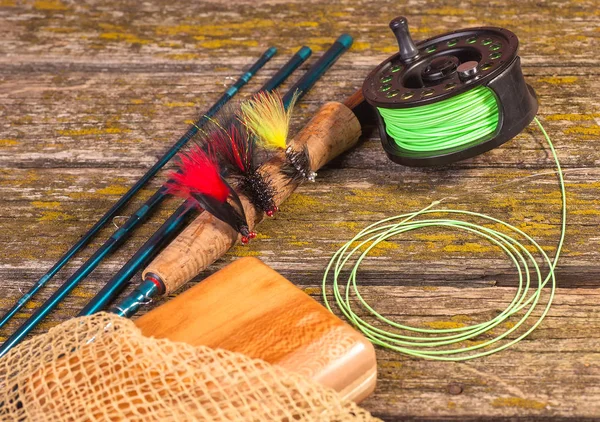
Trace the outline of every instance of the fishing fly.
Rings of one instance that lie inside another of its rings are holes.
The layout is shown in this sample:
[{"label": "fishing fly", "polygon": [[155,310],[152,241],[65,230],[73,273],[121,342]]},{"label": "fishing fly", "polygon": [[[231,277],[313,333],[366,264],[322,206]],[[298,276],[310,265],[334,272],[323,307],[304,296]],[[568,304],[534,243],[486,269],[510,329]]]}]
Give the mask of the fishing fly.
[{"label": "fishing fly", "polygon": [[256,135],[257,139],[265,149],[274,152],[279,151],[285,153],[285,159],[280,172],[292,182],[299,182],[306,180],[314,182],[316,175],[310,168],[310,161],[307,146],[305,144],[297,150],[289,136],[289,131],[292,111],[297,98],[297,93],[293,96],[287,108],[281,96],[276,92],[272,94],[264,93],[258,94],[251,100],[242,105],[241,109],[244,123],[250,132]]},{"label": "fishing fly", "polygon": [[198,145],[194,145],[187,151],[178,155],[177,171],[172,171],[166,184],[168,193],[185,199],[192,198],[197,202],[198,206],[214,215],[215,217],[228,224],[243,236],[241,240],[245,243],[256,235],[249,230],[241,200],[230,184],[223,178],[216,158],[211,152],[207,152]]},{"label": "fishing fly", "polygon": [[262,172],[260,167],[263,155],[259,146],[256,142],[256,137],[249,132],[240,118],[239,112],[233,114],[234,118],[230,120],[228,129],[217,131],[209,137],[209,146],[221,160],[230,177],[234,180],[239,191],[247,197],[255,208],[269,216],[273,216],[277,209],[274,199],[276,192],[269,177]]}]

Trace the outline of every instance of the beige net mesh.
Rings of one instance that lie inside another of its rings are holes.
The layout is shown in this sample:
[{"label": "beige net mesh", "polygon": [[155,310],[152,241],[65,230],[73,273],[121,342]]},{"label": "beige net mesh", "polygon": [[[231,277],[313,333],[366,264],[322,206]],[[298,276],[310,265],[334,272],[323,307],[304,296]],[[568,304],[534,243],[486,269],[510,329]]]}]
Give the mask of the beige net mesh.
[{"label": "beige net mesh", "polygon": [[295,421],[372,421],[377,419],[351,402],[343,402],[335,392],[301,376],[262,361],[231,352],[144,337],[132,321],[105,312],[91,316],[70,320],[44,334],[21,344],[0,360],[0,419],[10,421],[50,421],[54,420],[83,421],[93,420],[164,421],[199,420],[222,421],[267,421],[272,420]]}]

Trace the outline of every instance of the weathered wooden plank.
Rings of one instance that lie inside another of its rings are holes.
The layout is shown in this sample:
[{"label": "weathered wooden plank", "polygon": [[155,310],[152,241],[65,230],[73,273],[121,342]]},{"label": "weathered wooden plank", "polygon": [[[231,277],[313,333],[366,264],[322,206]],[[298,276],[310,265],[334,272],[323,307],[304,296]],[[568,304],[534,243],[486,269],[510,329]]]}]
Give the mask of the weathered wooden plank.
[{"label": "weathered wooden plank", "polygon": [[[234,51],[245,51],[257,48],[259,42],[279,41],[283,38],[304,39],[322,47],[328,42],[322,39],[334,33],[356,28],[363,38],[357,52],[387,54],[395,49],[385,28],[390,15],[402,12],[409,14],[414,25],[415,36],[420,38],[431,36],[459,23],[463,26],[485,24],[503,26],[516,30],[529,41],[522,46],[526,52],[534,51],[538,54],[558,54],[578,64],[582,59],[592,60],[585,50],[597,34],[592,25],[598,15],[593,0],[563,3],[557,0],[541,3],[530,1],[511,3],[492,1],[484,3],[469,1],[459,4],[448,1],[410,3],[410,7],[363,1],[335,3],[305,2],[260,2],[260,7],[256,7],[254,2],[239,2],[234,6],[217,2],[188,4],[173,4],[162,0],[133,5],[107,1],[100,3],[81,3],[54,1],[37,2],[32,5],[20,5],[8,0],[3,2],[7,24],[2,33],[7,36],[2,50],[8,52],[18,51],[20,57],[38,52],[42,46],[52,46],[45,58],[76,57],[83,52],[100,57],[120,58],[150,54],[172,60],[189,60],[202,57],[205,49],[216,55],[223,46]],[[557,12],[564,16],[562,20],[556,20]],[[569,25],[564,25],[564,19],[569,19]]]},{"label": "weathered wooden plank", "polygon": [[[3,141],[0,145],[0,165],[27,168],[48,167],[116,167],[149,166],[158,154],[183,131],[187,121],[193,120],[216,99],[227,81],[236,71],[232,69],[227,73],[216,75],[221,84],[209,83],[204,85],[194,82],[206,77],[197,75],[179,76],[176,85],[164,84],[173,74],[164,78],[136,73],[135,83],[116,83],[117,77],[95,74],[88,81],[82,74],[71,74],[76,81],[74,86],[57,86],[50,78],[31,86],[36,77],[18,81],[11,77],[4,88],[0,87],[0,112],[9,125],[3,133]],[[597,137],[598,102],[594,95],[600,88],[600,79],[590,76],[583,79],[581,83],[558,85],[564,97],[556,98],[553,85],[543,82],[548,77],[537,75],[528,78],[538,93],[541,103],[540,114],[557,145],[565,166],[594,166],[599,160],[594,141]],[[534,136],[534,129],[528,129],[524,134],[502,148],[452,167],[535,166],[547,156],[541,146],[539,136]],[[317,88],[334,91],[332,99],[341,99],[358,88],[365,69],[347,87],[342,69],[331,71]],[[366,167],[383,165],[394,168],[374,142],[371,147],[362,148],[356,160],[344,161],[347,167]],[[315,100],[316,94],[310,93],[297,111],[297,127],[307,120],[321,102]],[[246,93],[256,89],[270,72],[261,72],[261,80],[252,83]],[[150,91],[154,98],[148,98]]]},{"label": "weathered wooden plank", "polygon": [[[328,257],[348,238],[363,227],[382,218],[420,209],[437,199],[448,198],[441,205],[453,208],[477,211],[501,218],[526,230],[552,252],[558,239],[560,218],[560,196],[554,174],[544,174],[536,178],[525,178],[531,171],[493,170],[463,170],[453,179],[429,172],[413,172],[409,175],[392,174],[388,171],[375,171],[367,175],[361,170],[346,170],[342,173],[332,170],[322,173],[319,183],[305,185],[282,208],[276,219],[267,222],[260,228],[261,240],[241,250],[269,260],[280,250],[279,259],[289,259],[299,252],[316,256],[304,258],[303,269],[317,271],[323,267]],[[80,170],[44,170],[59,181],[42,189],[0,186],[0,192],[10,198],[0,214],[1,241],[28,244],[28,256],[20,260],[21,265],[29,266],[32,255],[49,262],[70,244],[124,189],[121,185],[123,178],[94,177],[100,171]],[[456,259],[458,267],[490,267],[489,263],[502,262],[503,272],[509,265],[492,245],[476,246],[477,239],[448,231],[429,230],[411,234],[387,244],[387,248],[374,253],[376,261],[365,268],[376,271],[382,261],[395,270],[411,268],[411,263],[406,263],[406,255],[418,261],[428,258],[447,264]],[[570,208],[569,233],[565,247],[565,256],[572,258],[573,282],[585,281],[576,275],[583,268],[578,262],[597,256],[597,236],[588,230],[595,225],[597,202],[594,185],[588,182],[597,178],[598,170],[566,173]],[[47,252],[44,237],[32,242],[35,236],[43,236],[56,222],[62,222],[67,230],[53,240],[56,249]],[[142,232],[146,237],[175,205],[172,200]],[[22,181],[33,171],[16,171],[15,180]],[[322,214],[318,220],[311,218],[316,211]],[[14,223],[14,215],[19,215],[20,225]],[[143,191],[142,198],[148,196],[152,189]],[[17,248],[12,256],[17,257],[20,252]],[[455,200],[456,192],[462,192]]]},{"label": "weathered wooden plank", "polygon": [[[500,420],[511,417],[574,419],[595,418],[600,412],[600,336],[594,327],[600,315],[596,305],[600,291],[596,289],[559,289],[553,307],[541,327],[515,346],[501,353],[484,358],[460,363],[437,362],[414,359],[378,348],[379,382],[377,393],[366,401],[365,406],[386,419],[419,420],[471,420],[475,419]],[[504,307],[511,300],[514,290],[502,288],[468,289],[443,288],[435,289],[396,288],[392,289],[364,288],[365,295],[376,307],[394,320],[422,327],[456,327],[485,321],[495,314],[495,307]],[[497,335],[505,330],[493,330]]]}]

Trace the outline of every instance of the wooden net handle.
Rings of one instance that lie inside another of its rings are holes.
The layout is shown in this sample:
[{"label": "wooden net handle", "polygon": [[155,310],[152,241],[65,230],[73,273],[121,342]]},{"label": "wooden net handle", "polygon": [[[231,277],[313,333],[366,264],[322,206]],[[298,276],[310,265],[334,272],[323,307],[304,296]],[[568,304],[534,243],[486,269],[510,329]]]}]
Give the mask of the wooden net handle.
[{"label": "wooden net handle", "polygon": [[[238,233],[225,223],[215,218],[209,212],[204,212],[189,225],[168,247],[163,250],[143,272],[143,277],[149,272],[161,278],[165,285],[167,294],[171,293],[189,281],[207,267],[226,253],[238,239]],[[356,144],[361,133],[361,126],[355,114],[344,104],[333,102],[324,105],[293,140],[293,147],[298,150],[305,144],[308,148],[312,170],[316,171],[329,161]],[[282,176],[279,171],[284,157],[280,155],[268,161],[263,167],[264,174],[269,177],[277,193],[275,203],[279,206],[298,186]],[[240,194],[248,222],[251,229],[261,221],[264,213],[258,213],[245,196]]]}]

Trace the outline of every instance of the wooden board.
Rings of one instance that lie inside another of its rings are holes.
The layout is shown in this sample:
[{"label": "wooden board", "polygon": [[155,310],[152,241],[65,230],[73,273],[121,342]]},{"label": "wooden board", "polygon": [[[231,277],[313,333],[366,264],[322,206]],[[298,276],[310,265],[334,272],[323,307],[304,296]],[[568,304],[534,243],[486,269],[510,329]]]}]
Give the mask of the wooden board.
[{"label": "wooden board", "polygon": [[[387,25],[396,14],[407,15],[415,40],[467,26],[494,25],[509,28],[519,36],[523,71],[540,99],[540,117],[555,143],[566,172],[569,218],[564,254],[558,268],[559,293],[547,319],[528,340],[496,356],[461,364],[446,364],[416,360],[377,348],[380,371],[376,392],[361,404],[385,420],[506,420],[510,418],[581,420],[600,415],[600,238],[598,234],[600,162],[600,75],[597,0],[410,1],[354,0],[323,2],[304,0],[178,2],[154,0],[134,4],[120,1],[0,0],[0,276],[3,288],[0,309],[5,310],[85,232],[185,129],[186,123],[205,110],[240,71],[272,44],[281,51],[240,95],[253,93],[301,44],[312,46],[317,57],[339,33],[348,32],[357,38],[355,44],[303,100],[293,116],[294,128],[300,128],[325,101],[341,101],[359,87],[367,73],[397,48]],[[487,213],[523,227],[551,251],[558,237],[559,211],[557,181],[551,173],[493,189],[501,183],[552,169],[548,152],[538,132],[530,128],[514,140],[489,153],[442,169],[412,169],[395,165],[386,158],[375,135],[319,173],[316,183],[303,185],[283,206],[276,218],[262,223],[258,239],[247,247],[238,247],[198,277],[199,281],[241,256],[256,256],[319,301],[322,273],[332,253],[359,230],[378,219],[427,206],[432,200],[461,195],[447,202],[448,206]],[[392,241],[364,266],[360,279],[366,300],[379,302],[378,311],[402,321],[418,315],[421,322],[452,322],[452,316],[468,314],[474,321],[481,320],[514,292],[514,271],[499,251],[455,233],[431,231]],[[75,315],[179,204],[171,200],[114,256],[105,262],[36,332],[41,332]],[[4,339],[114,230],[111,226],[40,294],[31,305],[0,333]],[[121,214],[128,215],[155,189],[160,178]],[[449,394],[451,383],[462,384],[462,394]]]},{"label": "wooden board", "polygon": [[369,341],[287,280],[256,258],[241,258],[174,299],[136,320],[136,324],[145,336],[187,343],[195,346],[202,345],[238,352],[250,357],[264,360],[308,377],[339,392],[344,398],[358,402],[367,397],[375,388],[377,372],[374,348]]}]

